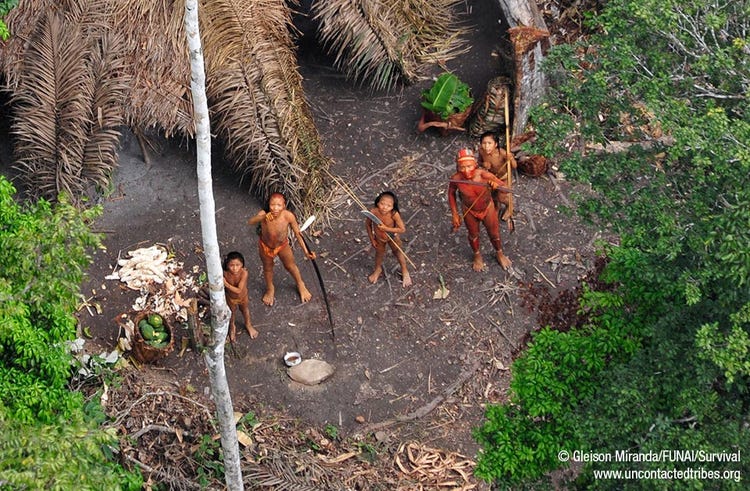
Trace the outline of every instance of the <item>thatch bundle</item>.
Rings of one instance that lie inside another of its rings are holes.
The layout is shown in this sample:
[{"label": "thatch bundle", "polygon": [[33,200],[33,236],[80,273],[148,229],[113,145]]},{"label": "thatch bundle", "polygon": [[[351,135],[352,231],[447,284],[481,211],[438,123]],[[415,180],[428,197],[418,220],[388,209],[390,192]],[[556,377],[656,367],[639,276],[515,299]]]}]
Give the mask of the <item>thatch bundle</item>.
[{"label": "thatch bundle", "polygon": [[[33,190],[52,200],[62,191],[78,202],[95,188],[106,188],[117,163],[116,150],[123,125],[140,134],[151,128],[167,135],[194,136],[189,61],[183,26],[184,0],[21,0],[5,19],[13,36],[0,44],[0,69],[7,89],[12,94],[16,163]],[[325,178],[330,162],[323,153],[297,69],[290,8],[286,0],[202,0],[199,10],[213,133],[222,138],[227,159],[260,198],[265,199],[273,191],[284,192],[291,207],[301,213],[325,215],[330,191]],[[390,88],[399,80],[414,82],[424,66],[458,54],[460,32],[453,11],[458,0],[313,0],[314,17],[319,21],[319,37],[336,55],[336,62],[351,79],[366,81],[373,88]]]},{"label": "thatch bundle", "polygon": [[[6,19],[13,35],[6,43],[0,43],[0,64],[7,88],[12,93],[16,162],[32,189],[53,200],[63,190],[79,201],[91,186],[106,187],[116,164],[116,150],[122,124],[140,132],[152,127],[165,133],[193,136],[190,70],[183,25],[184,3],[178,0],[104,1],[97,0],[21,1]],[[319,211],[328,195],[320,177],[329,165],[308,108],[297,69],[290,21],[291,13],[284,0],[214,0],[201,2],[201,19],[213,132],[223,138],[227,155],[234,168],[249,179],[250,188],[263,199],[275,190],[285,193],[291,207],[304,212]]]},{"label": "thatch bundle", "polygon": [[315,0],[312,5],[315,19],[318,23],[318,36],[325,47],[334,57],[336,66],[351,79],[368,85],[375,90],[391,89],[398,80],[408,83],[416,82],[425,66],[450,59],[465,51],[459,37],[463,32],[455,12],[460,0]]}]

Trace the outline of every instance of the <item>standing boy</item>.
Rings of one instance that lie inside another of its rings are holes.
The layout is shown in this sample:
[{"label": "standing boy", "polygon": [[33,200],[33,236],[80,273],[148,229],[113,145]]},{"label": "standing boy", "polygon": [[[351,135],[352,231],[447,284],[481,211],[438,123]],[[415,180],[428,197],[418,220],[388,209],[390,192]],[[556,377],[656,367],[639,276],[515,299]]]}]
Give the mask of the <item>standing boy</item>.
[{"label": "standing boy", "polygon": [[290,211],[286,209],[286,202],[284,196],[279,193],[274,193],[269,197],[268,211],[262,210],[247,222],[252,226],[260,224],[259,249],[259,254],[263,267],[263,272],[266,285],[266,291],[262,298],[263,303],[269,306],[273,305],[275,298],[275,288],[273,282],[273,272],[274,258],[278,256],[286,270],[290,273],[296,284],[302,302],[308,302],[312,296],[302,279],[289,243],[288,235],[290,227],[307,258],[315,259],[315,253],[309,251],[304,242],[295,215]]},{"label": "standing boy", "polygon": [[[504,182],[508,182],[508,168],[517,169],[517,163],[512,153],[508,154],[504,149],[499,146],[499,140],[496,134],[492,132],[486,132],[481,135],[480,141],[479,158],[479,164],[485,169],[491,172],[497,177]],[[513,200],[511,194],[497,190],[493,192],[493,200],[498,211],[500,202],[506,206],[501,219],[507,222],[509,230],[513,231]]]},{"label": "standing boy", "polygon": [[[505,184],[489,171],[477,168],[477,164],[473,151],[467,148],[459,150],[457,157],[457,172],[451,177],[448,190],[448,199],[451,210],[453,230],[457,231],[463,218],[467,229],[469,242],[474,254],[472,267],[476,271],[482,271],[485,267],[479,248],[479,224],[483,223],[495,249],[497,262],[505,269],[509,269],[512,261],[503,253],[499,227],[498,213],[492,199],[492,191]],[[456,193],[460,194],[463,214],[459,215],[456,198]]]}]

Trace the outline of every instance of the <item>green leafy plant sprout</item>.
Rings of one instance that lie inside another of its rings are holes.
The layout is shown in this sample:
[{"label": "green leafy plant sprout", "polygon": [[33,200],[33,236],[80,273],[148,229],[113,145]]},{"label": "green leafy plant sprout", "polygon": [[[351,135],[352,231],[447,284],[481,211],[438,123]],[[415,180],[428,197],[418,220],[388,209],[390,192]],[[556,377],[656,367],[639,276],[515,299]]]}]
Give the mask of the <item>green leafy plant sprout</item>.
[{"label": "green leafy plant sprout", "polygon": [[444,121],[454,114],[462,113],[472,105],[474,101],[470,94],[470,89],[468,85],[461,81],[458,77],[451,73],[445,72],[439,76],[430,89],[422,92],[422,97],[421,106],[426,109],[440,116]]}]

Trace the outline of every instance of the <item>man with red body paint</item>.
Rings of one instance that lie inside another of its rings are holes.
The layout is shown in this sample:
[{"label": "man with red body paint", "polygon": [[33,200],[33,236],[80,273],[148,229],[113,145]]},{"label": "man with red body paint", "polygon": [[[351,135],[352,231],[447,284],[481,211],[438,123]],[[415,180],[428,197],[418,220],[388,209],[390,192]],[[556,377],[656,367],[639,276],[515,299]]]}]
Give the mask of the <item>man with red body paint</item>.
[{"label": "man with red body paint", "polygon": [[[456,173],[451,177],[448,190],[448,199],[452,214],[452,223],[454,232],[458,230],[463,217],[467,229],[469,242],[474,254],[472,267],[476,271],[482,271],[485,267],[479,248],[479,233],[480,223],[483,223],[495,249],[497,262],[505,269],[509,269],[512,261],[503,253],[499,227],[498,213],[492,199],[492,191],[500,186],[505,186],[504,182],[488,171],[477,168],[477,162],[472,150],[465,148],[459,151],[457,157]],[[460,193],[463,214],[459,216],[456,197]]]}]

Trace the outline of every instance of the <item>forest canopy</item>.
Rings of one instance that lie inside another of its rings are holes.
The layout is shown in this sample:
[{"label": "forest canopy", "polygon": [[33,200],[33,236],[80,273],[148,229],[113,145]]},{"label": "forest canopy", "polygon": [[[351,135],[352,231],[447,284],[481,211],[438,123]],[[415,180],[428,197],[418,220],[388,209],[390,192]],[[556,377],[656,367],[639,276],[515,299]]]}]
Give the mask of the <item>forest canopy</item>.
[{"label": "forest canopy", "polygon": [[[747,96],[750,79],[750,45],[747,38],[750,3],[743,1],[613,0],[587,18],[591,37],[550,49],[545,67],[551,84],[546,102],[533,110],[531,121],[539,137],[533,150],[556,160],[567,178],[590,185],[595,197],[579,197],[579,210],[586,219],[609,228],[620,237],[619,243],[601,246],[607,263],[597,283],[582,286],[578,322],[564,329],[542,325],[528,349],[514,364],[510,405],[489,407],[485,424],[474,433],[484,448],[476,474],[504,485],[538,482],[551,470],[568,465],[558,457],[561,450],[608,453],[626,449],[642,453],[672,449],[735,452],[748,449],[748,385],[750,373],[750,181],[750,107]],[[603,467],[588,461],[571,487],[582,489],[622,489],[624,481],[595,479],[593,473]],[[720,482],[722,489],[740,489],[737,472],[749,470],[747,463],[712,464],[711,470],[728,471],[731,478]],[[670,489],[695,489],[701,483],[669,480]],[[639,489],[660,489],[659,481],[639,481]],[[607,469],[633,469],[633,463],[607,463]],[[651,461],[638,469],[655,469],[660,463]]]}]

